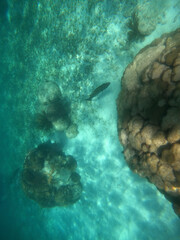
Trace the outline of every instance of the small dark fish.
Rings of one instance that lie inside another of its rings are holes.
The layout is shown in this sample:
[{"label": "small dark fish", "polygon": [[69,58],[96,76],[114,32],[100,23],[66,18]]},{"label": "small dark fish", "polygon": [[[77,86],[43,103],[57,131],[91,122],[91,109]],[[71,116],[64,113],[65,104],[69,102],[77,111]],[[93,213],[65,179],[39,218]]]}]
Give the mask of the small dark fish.
[{"label": "small dark fish", "polygon": [[101,92],[107,88],[110,84],[110,82],[106,82],[108,83],[105,83],[96,88],[90,95],[86,100],[89,101],[93,100],[91,99],[93,98],[99,94]]}]

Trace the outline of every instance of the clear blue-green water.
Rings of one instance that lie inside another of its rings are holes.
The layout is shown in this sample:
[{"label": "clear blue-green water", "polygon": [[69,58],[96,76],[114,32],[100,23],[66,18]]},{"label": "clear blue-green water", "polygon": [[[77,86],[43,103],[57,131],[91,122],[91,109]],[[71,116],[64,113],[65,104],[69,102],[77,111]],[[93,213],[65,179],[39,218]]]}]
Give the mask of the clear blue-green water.
[{"label": "clear blue-green water", "polygon": [[[1,0],[0,9],[0,130],[0,239],[5,240],[52,240],[138,240],[180,240],[180,221],[173,211],[170,203],[158,192],[154,186],[131,172],[126,165],[118,139],[116,127],[116,108],[115,101],[120,90],[120,81],[124,70],[139,50],[163,33],[172,31],[179,27],[180,17],[180,1],[176,0],[153,1],[87,0],[41,0],[37,1],[23,0]],[[81,199],[73,205],[68,207],[42,208],[35,202],[27,198],[21,188],[20,176],[26,153],[38,144],[47,140],[55,141],[61,143],[64,153],[73,155],[78,163],[78,172],[81,176],[83,191]],[[38,97],[38,92],[44,80],[54,81],[58,84],[64,97],[71,103],[73,121],[78,125],[79,133],[77,137],[72,139],[67,139],[64,134],[56,131],[45,133],[35,128],[34,117],[39,108]],[[142,12],[148,11],[148,21],[155,25],[154,29],[149,35],[142,38],[134,31],[132,38],[128,37],[129,28],[127,23],[137,8]],[[111,82],[110,86],[106,91],[91,102],[83,101],[93,89],[105,82]]]}]

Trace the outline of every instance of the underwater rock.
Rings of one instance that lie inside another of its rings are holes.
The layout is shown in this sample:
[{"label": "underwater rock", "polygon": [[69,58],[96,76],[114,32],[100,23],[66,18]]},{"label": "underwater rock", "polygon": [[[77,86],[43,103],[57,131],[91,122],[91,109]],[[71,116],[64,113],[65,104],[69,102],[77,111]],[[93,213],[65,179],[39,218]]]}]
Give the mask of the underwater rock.
[{"label": "underwater rock", "polygon": [[67,121],[62,118],[59,119],[53,122],[53,127],[54,125],[55,130],[60,131],[64,131],[68,128],[69,124],[68,121]]},{"label": "underwater rock", "polygon": [[152,16],[152,13],[148,8],[144,7],[141,5],[136,8],[135,15],[137,25],[137,29],[140,34],[143,35],[148,35],[155,30],[157,22],[157,18],[154,18],[154,16]]},{"label": "underwater rock", "polygon": [[61,93],[59,87],[55,82],[50,81],[46,81],[42,84],[41,85],[39,91],[39,95],[38,93],[39,100],[41,104],[47,104],[57,98],[61,97]]},{"label": "underwater rock", "polygon": [[67,206],[72,204],[79,200],[82,192],[82,186],[79,174],[75,172],[77,165],[76,160],[71,156],[66,156],[59,148],[58,144],[54,143],[48,142],[41,144],[36,148],[30,151],[26,157],[25,160],[22,173],[22,186],[25,193],[29,198],[39,203],[43,207]]},{"label": "underwater rock", "polygon": [[[58,131],[62,131],[69,132],[65,135],[71,135],[70,138],[76,137],[78,133],[78,130],[76,129],[72,135],[73,130],[68,130],[69,126],[73,129],[70,124],[72,122],[71,117],[71,108],[69,103],[63,98],[58,85],[55,82],[51,81],[45,81],[41,86],[39,91],[40,113],[37,114],[36,119],[36,125],[42,130],[49,130],[53,128]],[[76,125],[73,122],[72,125]],[[77,128],[77,124],[76,127]]]},{"label": "underwater rock", "polygon": [[66,136],[69,138],[74,138],[78,135],[79,131],[78,133],[78,128],[76,124],[73,124],[69,126],[65,132]]},{"label": "underwater rock", "polygon": [[164,35],[160,38],[155,40],[149,45],[142,49],[136,56],[133,62],[128,65],[122,78],[122,87],[117,100],[118,120],[118,132],[120,141],[123,145],[125,158],[131,170],[143,177],[147,178],[151,183],[155,184],[159,191],[164,194],[167,199],[172,203],[175,213],[180,216],[180,70],[180,28],[175,31]]},{"label": "underwater rock", "polygon": [[135,9],[134,14],[136,26],[137,30],[142,36],[149,35],[154,31],[157,25],[157,24],[162,22],[165,9],[167,9],[168,5],[169,4],[165,1],[161,0],[157,1],[138,1],[138,3]]}]

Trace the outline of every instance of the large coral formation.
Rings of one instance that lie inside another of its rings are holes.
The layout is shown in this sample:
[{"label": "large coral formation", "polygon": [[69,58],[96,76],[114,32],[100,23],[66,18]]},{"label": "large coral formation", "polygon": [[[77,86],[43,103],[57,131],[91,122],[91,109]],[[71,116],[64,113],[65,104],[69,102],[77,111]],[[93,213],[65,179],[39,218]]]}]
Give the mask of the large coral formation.
[{"label": "large coral formation", "polygon": [[76,160],[71,156],[65,156],[63,152],[60,150],[58,145],[54,143],[47,142],[42,144],[41,144],[36,148],[30,151],[25,160],[22,175],[22,183],[23,189],[27,196],[37,202],[43,207],[66,206],[74,203],[81,197],[82,187],[79,174],[75,172],[77,165]]},{"label": "large coral formation", "polygon": [[124,148],[124,156],[130,168],[139,175],[146,178],[158,188],[173,205],[175,211],[180,217],[180,29],[168,34],[164,34],[161,38],[155,40],[139,52],[132,63],[127,66],[122,79],[122,88],[117,100],[118,118],[118,128],[119,138]]}]

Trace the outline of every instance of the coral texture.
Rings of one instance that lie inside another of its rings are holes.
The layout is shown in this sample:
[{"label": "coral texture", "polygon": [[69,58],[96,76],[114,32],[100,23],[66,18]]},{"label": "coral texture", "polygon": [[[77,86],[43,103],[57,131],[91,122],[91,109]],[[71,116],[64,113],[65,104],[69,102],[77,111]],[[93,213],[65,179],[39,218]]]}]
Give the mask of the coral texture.
[{"label": "coral texture", "polygon": [[70,138],[75,138],[78,134],[78,128],[76,124],[72,122],[71,115],[71,108],[70,103],[63,98],[60,90],[58,84],[52,81],[45,81],[41,84],[38,96],[39,98],[39,103],[40,113],[37,114],[36,121],[38,127],[43,130],[48,130],[52,128],[53,128],[58,131],[63,131],[65,132],[67,137]]},{"label": "coral texture", "polygon": [[149,45],[142,49],[136,56],[133,62],[129,64],[124,73],[122,80],[122,88],[117,100],[118,118],[118,132],[120,141],[124,148],[124,156],[129,166],[133,171],[141,176],[146,178],[158,188],[173,205],[175,212],[180,216],[180,29],[168,34],[164,34],[161,38],[155,40]]},{"label": "coral texture", "polygon": [[81,197],[82,187],[79,174],[75,172],[77,165],[76,160],[71,156],[65,156],[64,153],[59,150],[59,146],[54,143],[47,142],[42,144],[28,153],[25,160],[22,175],[22,183],[23,189],[27,196],[37,202],[43,207],[66,206],[74,203]]}]

